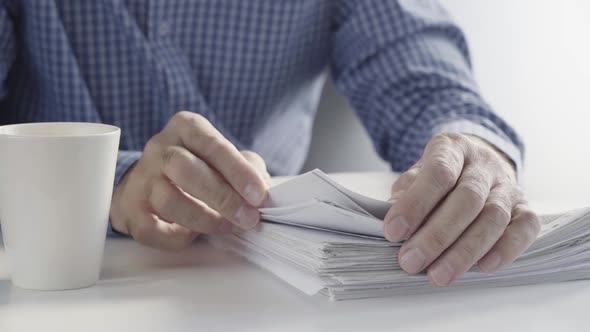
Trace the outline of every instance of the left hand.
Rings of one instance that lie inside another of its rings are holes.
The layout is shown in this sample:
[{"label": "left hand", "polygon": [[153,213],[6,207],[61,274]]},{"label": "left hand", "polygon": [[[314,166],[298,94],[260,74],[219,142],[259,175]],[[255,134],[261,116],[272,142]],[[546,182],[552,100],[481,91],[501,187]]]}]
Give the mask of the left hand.
[{"label": "left hand", "polygon": [[422,157],[414,166],[399,177],[392,187],[392,196],[396,201],[385,218],[384,231],[387,239],[392,242],[406,240],[399,252],[399,261],[402,268],[409,273],[417,273],[426,270],[431,283],[437,286],[447,286],[477,263],[483,272],[493,272],[510,264],[534,242],[540,230],[540,224],[537,216],[529,207],[517,183],[514,168],[506,157],[482,139],[455,133],[438,134],[428,145]]}]

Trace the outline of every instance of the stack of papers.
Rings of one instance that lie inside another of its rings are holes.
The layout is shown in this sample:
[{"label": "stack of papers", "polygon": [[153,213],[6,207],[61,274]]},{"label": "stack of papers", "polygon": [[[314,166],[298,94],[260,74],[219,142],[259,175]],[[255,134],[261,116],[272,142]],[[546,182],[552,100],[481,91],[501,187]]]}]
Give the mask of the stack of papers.
[{"label": "stack of papers", "polygon": [[342,187],[319,170],[314,170],[270,189],[270,206],[260,210],[264,221],[257,230],[230,234],[214,241],[231,249],[309,295],[320,293],[327,295],[333,300],[353,299],[415,293],[453,290],[458,288],[508,286],[585,279],[590,277],[590,208],[576,210],[561,214],[541,216],[542,230],[536,242],[512,265],[497,273],[489,274],[478,271],[476,267],[467,273],[448,288],[435,288],[429,284],[426,274],[410,275],[401,269],[396,259],[401,243],[390,243],[383,238],[383,218],[392,203],[366,197]]}]

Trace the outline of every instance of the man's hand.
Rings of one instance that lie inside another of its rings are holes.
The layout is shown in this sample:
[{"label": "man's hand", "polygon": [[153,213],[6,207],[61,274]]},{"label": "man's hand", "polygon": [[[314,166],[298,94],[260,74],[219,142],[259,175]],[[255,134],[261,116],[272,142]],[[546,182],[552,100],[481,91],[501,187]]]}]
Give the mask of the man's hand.
[{"label": "man's hand", "polygon": [[264,181],[268,176],[264,162],[259,156],[252,152],[240,152],[211,125],[209,121],[200,115],[188,112],[181,112],[176,114],[162,131],[150,139],[146,145],[142,157],[127,173],[116,187],[111,208],[111,221],[115,230],[130,235],[139,242],[147,245],[165,249],[179,249],[185,247],[200,233],[211,233],[223,228],[228,228],[233,224],[243,229],[253,228],[259,221],[260,216],[256,208],[265,200],[267,187]]},{"label": "man's hand", "polygon": [[426,148],[423,157],[409,170],[400,176],[391,189],[395,202],[385,218],[384,231],[388,240],[393,241],[407,240],[400,249],[399,260],[401,267],[409,273],[417,273],[426,270],[430,281],[437,286],[447,286],[477,263],[483,272],[493,272],[510,264],[533,243],[540,229],[538,218],[529,208],[517,183],[514,169],[504,156],[483,140],[459,134],[440,134],[433,139]]}]

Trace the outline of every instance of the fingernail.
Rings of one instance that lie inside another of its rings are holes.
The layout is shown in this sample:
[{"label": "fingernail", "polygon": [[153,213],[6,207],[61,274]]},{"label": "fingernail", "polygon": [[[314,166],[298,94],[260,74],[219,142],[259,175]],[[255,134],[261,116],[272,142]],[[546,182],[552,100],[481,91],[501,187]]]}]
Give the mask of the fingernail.
[{"label": "fingernail", "polygon": [[244,197],[250,204],[254,206],[258,206],[261,204],[265,197],[265,189],[263,188],[258,184],[254,182],[249,182],[251,183],[247,184],[244,190]]},{"label": "fingernail", "polygon": [[234,218],[240,227],[244,229],[250,229],[254,227],[259,221],[260,216],[258,211],[254,208],[243,203],[236,212]]},{"label": "fingernail", "polygon": [[430,277],[434,284],[439,287],[443,287],[449,285],[453,279],[455,274],[454,270],[446,263],[442,263],[437,266],[429,271]]},{"label": "fingernail", "polygon": [[496,271],[500,267],[502,260],[500,255],[496,252],[491,252],[486,258],[481,261],[480,260],[479,266],[482,271],[487,272],[492,272]]},{"label": "fingernail", "polygon": [[402,216],[398,216],[391,221],[387,222],[385,226],[385,234],[387,239],[392,242],[397,242],[405,239],[409,230],[409,224],[407,223],[406,218]]},{"label": "fingernail", "polygon": [[422,270],[426,260],[424,255],[421,250],[417,248],[414,248],[409,250],[402,255],[400,259],[400,265],[406,272],[411,273],[417,273]]}]

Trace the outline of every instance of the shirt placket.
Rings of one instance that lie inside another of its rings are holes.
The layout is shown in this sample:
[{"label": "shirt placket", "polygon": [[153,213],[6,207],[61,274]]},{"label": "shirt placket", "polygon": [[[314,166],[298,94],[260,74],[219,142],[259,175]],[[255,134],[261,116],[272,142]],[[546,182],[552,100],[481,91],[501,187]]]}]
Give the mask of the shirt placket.
[{"label": "shirt placket", "polygon": [[148,0],[148,12],[147,29],[148,37],[151,42],[158,42],[162,38],[170,34],[171,30],[171,24],[169,19],[167,16],[167,6],[173,5],[165,1],[157,0]]}]

